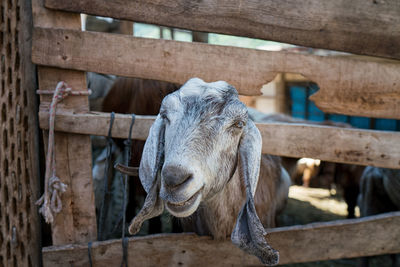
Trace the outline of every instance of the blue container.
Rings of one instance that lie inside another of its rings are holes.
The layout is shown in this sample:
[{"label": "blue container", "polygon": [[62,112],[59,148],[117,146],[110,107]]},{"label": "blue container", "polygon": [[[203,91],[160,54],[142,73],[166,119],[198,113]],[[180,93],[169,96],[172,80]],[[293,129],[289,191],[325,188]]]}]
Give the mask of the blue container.
[{"label": "blue container", "polygon": [[305,114],[305,109],[307,101],[307,92],[306,87],[300,86],[294,86],[290,87],[290,95],[292,102],[291,112],[293,117],[302,119],[306,119]]},{"label": "blue container", "polygon": [[365,129],[371,129],[371,120],[370,118],[362,117],[351,116],[350,119],[350,124],[355,127]]},{"label": "blue container", "polygon": [[308,118],[306,119],[313,121],[323,121],[325,120],[325,116],[324,112],[323,112],[312,102],[311,101],[308,105]]},{"label": "blue container", "polygon": [[329,114],[328,119],[335,122],[340,122],[347,123],[349,119],[347,115],[331,114]]},{"label": "blue container", "polygon": [[397,121],[392,119],[375,119],[375,129],[380,130],[387,130],[394,131],[398,130],[397,127]]}]

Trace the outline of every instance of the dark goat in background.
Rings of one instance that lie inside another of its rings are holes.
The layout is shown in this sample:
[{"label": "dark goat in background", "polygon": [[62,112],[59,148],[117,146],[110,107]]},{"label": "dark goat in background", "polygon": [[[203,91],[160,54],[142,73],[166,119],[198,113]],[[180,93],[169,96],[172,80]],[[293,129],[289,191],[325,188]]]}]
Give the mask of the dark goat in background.
[{"label": "dark goat in background", "polygon": [[[360,182],[360,192],[358,202],[361,217],[369,216],[387,212],[398,211],[400,210],[400,170],[382,168],[367,166],[362,174]],[[400,263],[396,254],[391,255],[393,267],[398,267]],[[363,258],[359,266],[365,267],[369,266],[369,262],[368,258]]]},{"label": "dark goat in background", "polygon": [[[153,80],[134,78],[118,77],[103,101],[101,111],[106,112],[112,112],[125,114],[148,115],[157,115],[164,97],[178,89],[179,85],[171,83]],[[134,217],[135,213],[135,208],[140,206],[140,198],[144,199],[146,194],[141,185],[137,177],[132,177],[129,181],[129,185],[130,191],[126,215],[128,221]],[[145,142],[140,140],[132,140],[131,159],[130,166],[135,167],[139,167]],[[154,233],[161,232],[161,222],[159,217],[149,221],[149,233]],[[114,140],[120,149],[123,150],[123,139]],[[179,231],[177,225],[173,225],[173,231]]]}]

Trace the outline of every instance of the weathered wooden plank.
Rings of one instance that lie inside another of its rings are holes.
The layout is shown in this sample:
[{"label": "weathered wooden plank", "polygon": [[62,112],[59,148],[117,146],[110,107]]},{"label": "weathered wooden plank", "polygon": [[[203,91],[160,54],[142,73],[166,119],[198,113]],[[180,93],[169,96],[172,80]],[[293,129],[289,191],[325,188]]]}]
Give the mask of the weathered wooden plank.
[{"label": "weathered wooden plank", "polygon": [[[107,136],[110,122],[110,113],[95,112],[83,113],[79,113],[75,114],[70,112],[57,112],[56,118],[55,129],[56,131],[73,133],[91,135]],[[155,119],[155,116],[146,116],[136,115],[135,122],[132,132],[132,139],[146,140],[149,130]],[[115,114],[115,118],[112,130],[112,137],[117,138],[127,138],[131,121],[131,115],[121,114]],[[39,113],[39,124],[42,129],[48,129],[48,120],[49,114],[47,110],[41,110]]]},{"label": "weathered wooden plank", "polygon": [[321,223],[314,223],[303,226],[297,226],[269,229],[267,239],[271,245],[281,251],[281,263],[315,261],[376,255],[394,253],[400,252],[400,228],[396,226],[400,224],[400,212],[393,212],[359,219],[343,220]]},{"label": "weathered wooden plank", "polygon": [[[400,212],[396,212],[359,219],[347,220],[271,229],[266,237],[270,244],[280,252],[280,264],[356,257],[400,252]],[[208,237],[200,237],[193,234],[166,234],[143,237],[134,237],[129,239],[128,263],[137,266],[239,266],[261,265],[256,257],[246,254],[232,244],[229,240],[223,241],[215,241]],[[43,248],[43,258],[44,266],[88,266],[89,262],[87,244],[52,247]],[[121,240],[111,240],[113,241],[94,242],[91,251],[94,266],[113,266],[120,262],[122,255]]]},{"label": "weathered wooden plank", "polygon": [[199,77],[207,81],[225,80],[235,86],[242,95],[259,95],[262,85],[271,81],[280,72],[299,73],[318,83],[321,89],[310,98],[325,112],[378,117],[395,118],[400,119],[400,64],[379,62],[374,62],[338,57],[325,57],[282,52],[271,52],[240,48],[209,45],[200,43],[186,43],[173,41],[138,38],[122,35],[66,30],[55,30],[36,28],[34,32],[32,60],[37,64],[65,68],[167,81],[178,83],[183,83],[191,77]]},{"label": "weathered wooden plank", "polygon": [[268,124],[257,124],[263,138],[263,152],[275,155],[294,157],[303,157],[316,158],[327,161],[355,164],[400,169],[400,133],[396,132],[391,132],[371,130],[364,130],[322,126],[316,126],[300,124],[286,124],[270,123]]},{"label": "weathered wooden plank", "polygon": [[59,28],[80,29],[81,23],[79,14],[75,14],[67,12],[62,12],[51,10],[44,8],[44,0],[32,0],[32,8],[34,27]]},{"label": "weathered wooden plank", "polygon": [[[97,231],[91,172],[91,158],[87,156],[91,154],[91,141],[89,136],[75,134],[55,133],[55,151],[57,166],[57,175],[63,183],[68,185],[67,191],[61,196],[63,207],[62,211],[55,217],[55,221],[52,226],[52,242],[56,245],[81,242],[85,242],[96,239]],[[42,0],[33,0],[32,5],[34,23],[35,27],[64,28],[80,30],[80,15],[66,12],[56,12],[44,8]],[[43,89],[54,90],[59,81],[65,81],[75,90],[83,90],[87,87],[85,73],[73,70],[65,70],[43,67],[38,66],[38,73],[39,86]],[[58,105],[58,111],[73,109],[76,112],[87,112],[89,108],[87,96],[76,96],[67,98]],[[40,95],[41,109],[48,107],[52,96]]]},{"label": "weathered wooden plank", "polygon": [[[55,221],[52,226],[52,238],[53,244],[64,244],[82,242],[95,240],[97,235],[97,229],[91,171],[92,160],[87,156],[91,154],[91,141],[89,136],[78,134],[55,133],[55,151],[57,167],[57,175],[68,187],[67,191],[61,197],[63,205],[62,211],[56,216]],[[86,84],[85,77],[82,72],[81,80],[75,80],[73,72],[58,70],[53,70],[49,72],[44,69],[39,69],[39,84],[45,84],[51,80],[56,85],[58,81],[57,76],[63,77],[60,79],[72,84],[76,84],[80,81],[81,87]],[[73,103],[82,103],[84,97],[79,97],[73,96],[63,105],[72,106]],[[41,105],[47,106],[42,97]],[[79,105],[76,109],[83,109],[83,105]],[[86,98],[86,111],[88,111],[88,103]],[[55,71],[60,75],[51,76]],[[61,104],[59,110],[63,110]],[[77,98],[81,98],[80,102]]]},{"label": "weathered wooden plank", "polygon": [[46,0],[46,7],[76,12],[161,25],[200,31],[221,33],[283,42],[312,47],[343,51],[354,53],[394,58],[400,59],[400,30],[398,26],[400,22],[400,4],[397,0],[379,1],[372,1],[356,0],[352,1],[340,0],[332,1],[310,0],[305,1],[287,0],[282,1],[264,0],[255,0],[243,2],[238,0],[213,0],[198,2],[183,0],[169,0],[158,2],[142,0],[138,1],[119,1],[91,0],[87,1],[73,0],[68,1]]},{"label": "weathered wooden plank", "polygon": [[[262,151],[269,154],[293,157],[310,157],[328,161],[393,168],[400,169],[400,133],[342,128],[323,126],[299,124],[271,123],[259,123],[257,125],[263,137],[263,144]],[[107,136],[111,114],[95,112],[77,114],[57,112],[55,128],[58,131],[85,134]],[[148,132],[154,120],[154,116],[137,116],[132,134],[132,138],[143,140],[147,138]],[[131,119],[131,115],[116,114],[111,136],[118,138],[127,138]],[[48,129],[48,111],[40,111],[39,116],[39,122],[42,129]]]}]

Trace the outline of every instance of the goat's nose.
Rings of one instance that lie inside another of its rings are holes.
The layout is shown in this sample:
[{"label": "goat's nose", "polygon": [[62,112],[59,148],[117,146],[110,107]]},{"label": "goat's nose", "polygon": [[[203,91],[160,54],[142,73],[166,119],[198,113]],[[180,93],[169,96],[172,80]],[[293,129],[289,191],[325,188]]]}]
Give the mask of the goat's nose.
[{"label": "goat's nose", "polygon": [[192,175],[193,175],[191,171],[183,167],[174,165],[167,165],[169,166],[164,166],[162,170],[162,178],[164,182],[165,185],[169,187],[175,187],[180,185],[192,177]]}]

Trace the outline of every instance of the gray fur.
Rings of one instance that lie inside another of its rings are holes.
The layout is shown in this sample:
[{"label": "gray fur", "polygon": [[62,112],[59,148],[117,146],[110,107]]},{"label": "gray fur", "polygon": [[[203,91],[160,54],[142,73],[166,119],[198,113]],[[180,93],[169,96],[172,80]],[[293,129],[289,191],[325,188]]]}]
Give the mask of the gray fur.
[{"label": "gray fur", "polygon": [[[158,116],[150,131],[144,150],[139,170],[140,179],[148,194],[144,208],[133,221],[130,233],[135,234],[143,221],[160,213],[163,205],[174,217],[188,218],[192,223],[193,230],[200,234],[211,234],[216,238],[225,238],[227,229],[232,231],[231,238],[233,243],[249,253],[257,256],[264,264],[273,265],[278,263],[279,254],[268,245],[264,237],[266,232],[257,214],[254,200],[260,171],[261,151],[261,135],[253,122],[249,120],[245,105],[239,101],[236,89],[225,82],[206,83],[197,78],[190,80],[179,90],[169,95],[164,99]],[[271,182],[274,186],[287,176],[286,172],[281,172],[281,167],[272,167],[269,171],[277,179]],[[269,196],[271,201],[270,205],[275,207],[274,196]],[[239,214],[235,226],[233,214]],[[276,207],[270,210],[274,219]],[[269,157],[265,162],[276,162]],[[272,191],[283,191],[277,186]],[[218,223],[213,224],[213,217]]]}]

